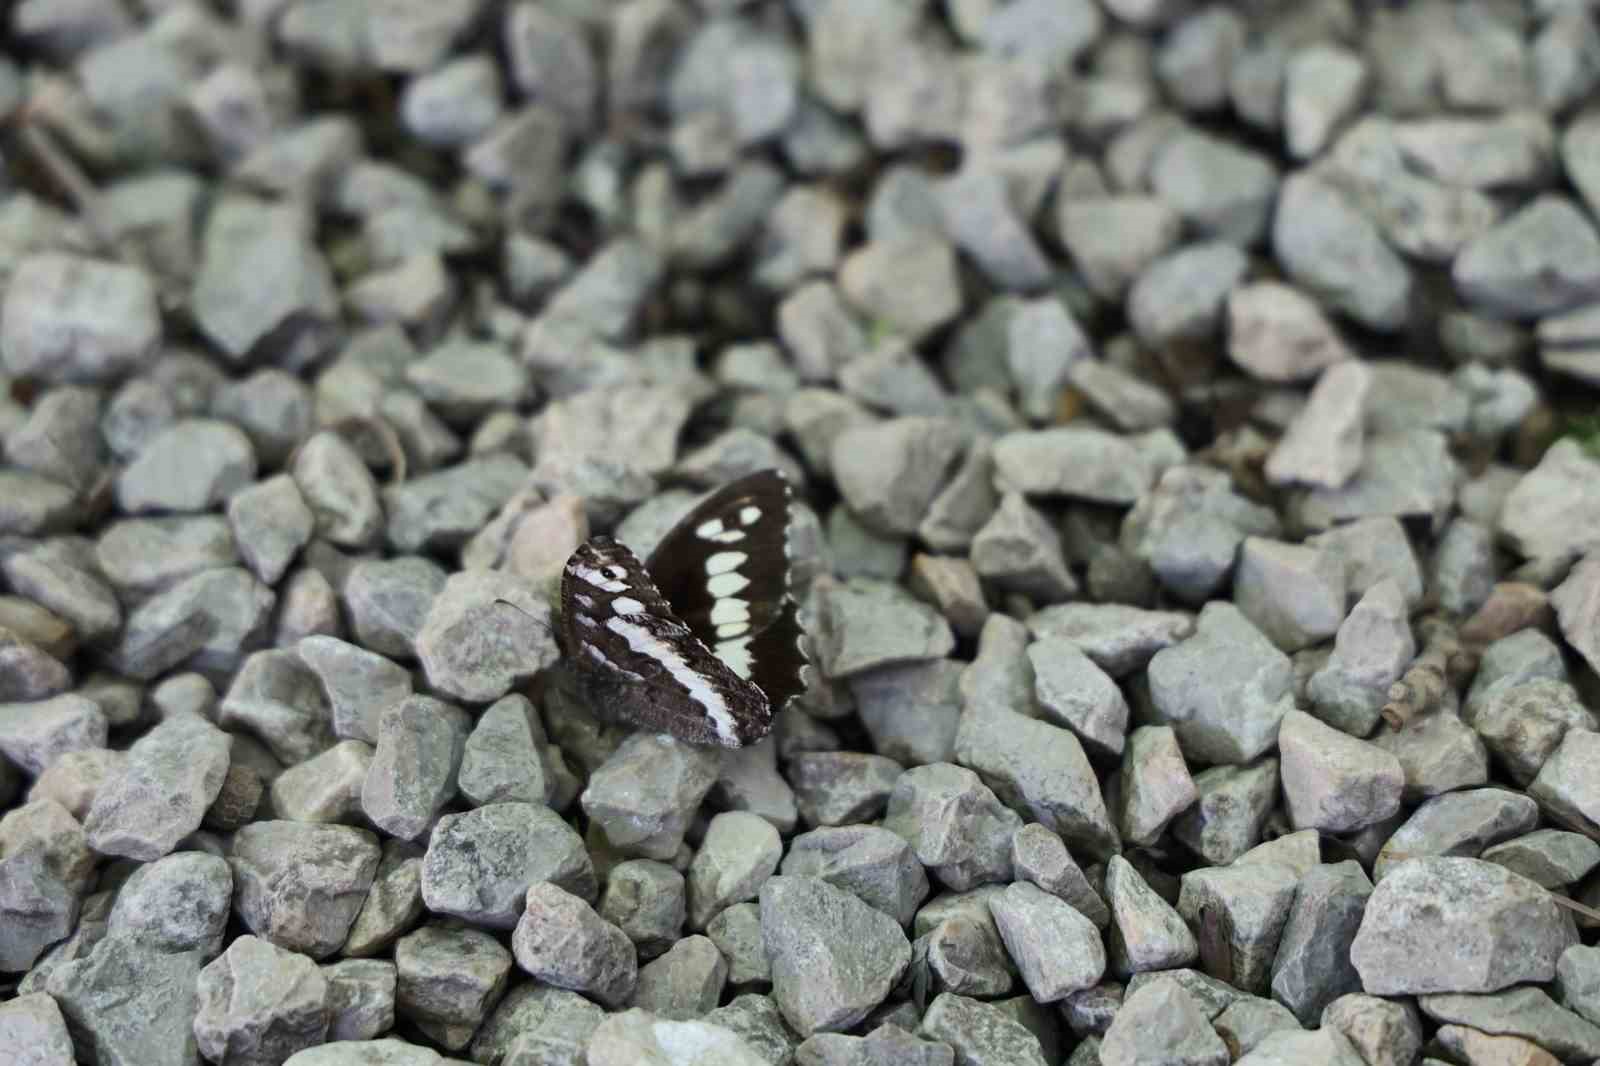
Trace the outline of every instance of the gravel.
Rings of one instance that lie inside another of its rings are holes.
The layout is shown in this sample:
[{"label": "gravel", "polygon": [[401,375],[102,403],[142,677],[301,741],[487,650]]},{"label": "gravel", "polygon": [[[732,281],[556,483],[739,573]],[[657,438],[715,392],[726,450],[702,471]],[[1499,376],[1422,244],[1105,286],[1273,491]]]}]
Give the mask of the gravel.
[{"label": "gravel", "polygon": [[[1599,17],[1589,4],[1193,5],[1167,0],[432,2],[95,3],[28,0],[11,6],[0,110],[12,116],[0,216],[0,1041],[23,1066],[486,1064],[513,1066],[1083,1066],[1600,1060],[1600,429]],[[704,491],[771,467],[795,490],[786,564],[813,668],[766,741],[729,752],[628,731],[571,685],[559,575],[578,544],[612,534],[647,558]]]}]

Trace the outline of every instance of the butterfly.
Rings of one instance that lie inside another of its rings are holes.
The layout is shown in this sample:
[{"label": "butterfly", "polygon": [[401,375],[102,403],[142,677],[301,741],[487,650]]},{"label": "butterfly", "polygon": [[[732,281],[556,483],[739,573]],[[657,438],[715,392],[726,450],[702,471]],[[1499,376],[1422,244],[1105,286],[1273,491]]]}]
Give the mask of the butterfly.
[{"label": "butterfly", "polygon": [[765,470],[728,483],[702,502],[669,531],[645,562],[610,536],[595,536],[580,546],[565,564],[561,587],[563,641],[581,693],[591,707],[638,727],[665,732],[687,742],[735,748],[751,744],[770,733],[775,712],[804,689],[805,647],[790,584],[789,540],[792,489],[778,470]]}]

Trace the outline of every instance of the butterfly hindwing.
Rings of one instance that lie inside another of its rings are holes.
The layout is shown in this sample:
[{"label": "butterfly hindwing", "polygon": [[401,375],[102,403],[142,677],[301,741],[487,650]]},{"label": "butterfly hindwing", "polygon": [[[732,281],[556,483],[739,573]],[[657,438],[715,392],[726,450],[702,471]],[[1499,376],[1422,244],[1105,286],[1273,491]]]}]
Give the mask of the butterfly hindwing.
[{"label": "butterfly hindwing", "polygon": [[805,661],[795,603],[790,592],[789,538],[792,491],[786,479],[774,469],[739,478],[712,494],[669,531],[649,558],[649,571],[678,618],[735,671],[762,689],[775,711],[804,688],[800,673]]},{"label": "butterfly hindwing", "polygon": [[751,742],[770,730],[771,712],[765,694],[718,657],[679,619],[637,556],[609,537],[595,537],[580,547],[567,562],[562,581],[563,629],[567,649],[588,701],[598,709],[642,727],[669,732],[687,741],[734,747]]}]

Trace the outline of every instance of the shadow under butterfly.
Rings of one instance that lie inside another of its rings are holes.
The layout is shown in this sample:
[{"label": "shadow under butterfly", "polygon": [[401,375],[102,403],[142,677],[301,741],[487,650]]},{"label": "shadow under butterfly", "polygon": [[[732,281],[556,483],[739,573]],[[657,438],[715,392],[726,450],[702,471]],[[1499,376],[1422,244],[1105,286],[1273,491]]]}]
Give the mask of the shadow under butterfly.
[{"label": "shadow under butterfly", "polygon": [[776,711],[805,689],[803,674],[808,662],[790,581],[789,544],[792,490],[778,470],[765,470],[733,481],[711,494],[671,529],[645,562],[609,535],[592,537],[567,560],[562,579],[560,638],[581,697],[599,714],[643,729],[664,732],[691,743],[736,747],[752,744],[770,733]]}]

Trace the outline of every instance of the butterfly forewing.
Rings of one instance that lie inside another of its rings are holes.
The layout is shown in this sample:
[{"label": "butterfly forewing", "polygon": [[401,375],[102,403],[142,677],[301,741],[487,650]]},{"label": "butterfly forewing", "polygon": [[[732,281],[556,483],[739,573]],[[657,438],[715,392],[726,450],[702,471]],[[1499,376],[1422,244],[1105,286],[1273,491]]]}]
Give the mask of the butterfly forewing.
[{"label": "butterfly forewing", "polygon": [[580,547],[567,562],[562,581],[563,629],[567,649],[587,698],[596,709],[641,726],[669,732],[691,742],[736,746],[756,740],[770,729],[771,713],[764,693],[714,654],[678,617],[635,554],[609,537],[595,537]]},{"label": "butterfly forewing", "polygon": [[774,711],[805,688],[800,675],[805,662],[795,602],[790,594],[789,538],[792,490],[784,477],[775,470],[765,470],[728,483],[697,506],[664,537],[650,557],[648,569],[677,617],[739,674],[755,683],[767,696]]}]

